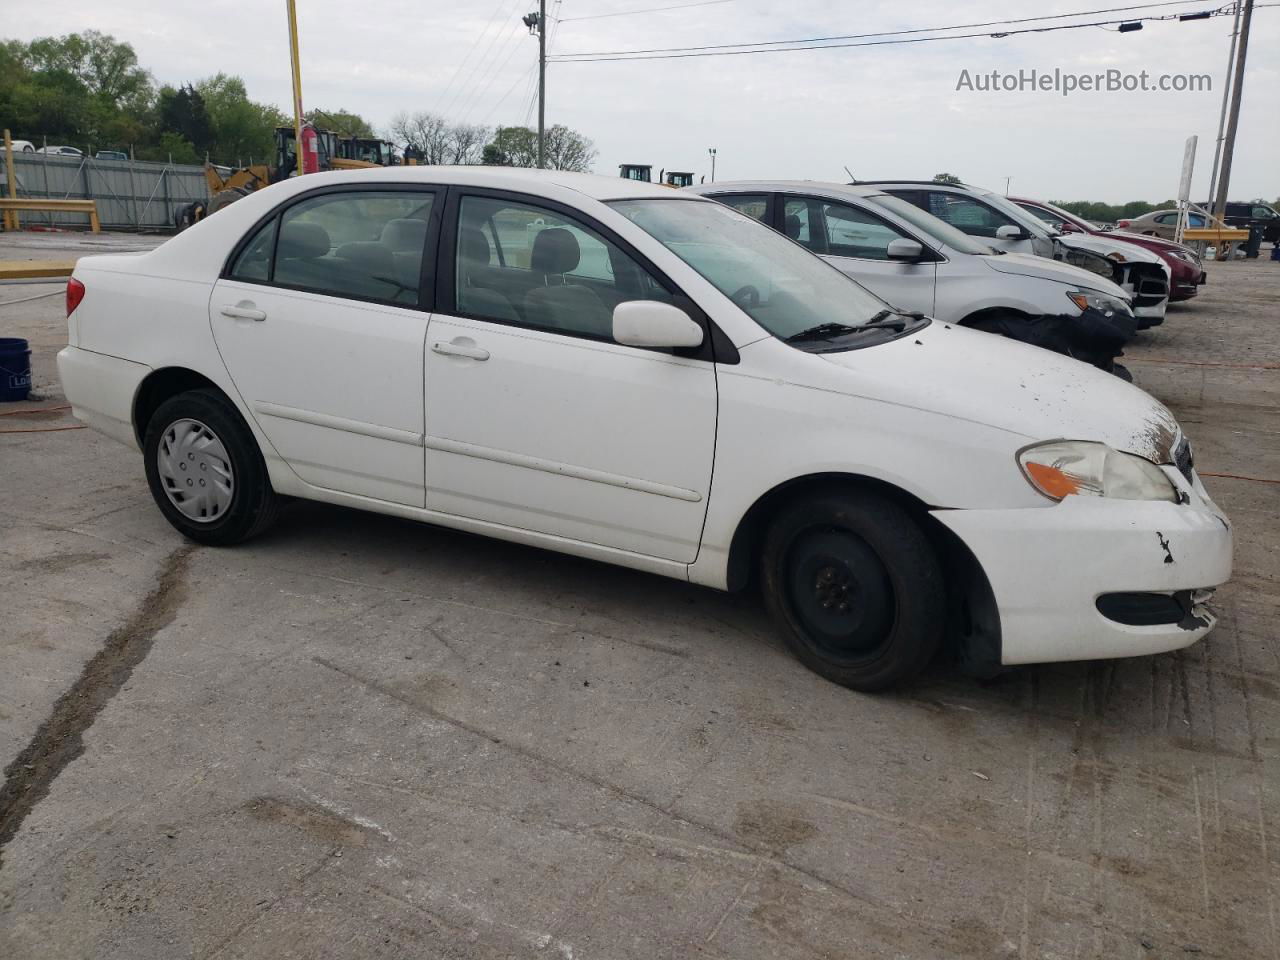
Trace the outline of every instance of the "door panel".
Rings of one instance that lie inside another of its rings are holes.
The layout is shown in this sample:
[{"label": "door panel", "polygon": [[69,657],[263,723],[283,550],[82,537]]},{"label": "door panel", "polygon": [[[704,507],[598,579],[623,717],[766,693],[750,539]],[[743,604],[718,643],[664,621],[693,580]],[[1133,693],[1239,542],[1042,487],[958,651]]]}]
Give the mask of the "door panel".
[{"label": "door panel", "polygon": [[[304,481],[324,488],[417,506],[423,506],[423,424],[422,357],[428,314],[417,310],[349,301],[334,297],[222,280],[215,285],[211,302],[212,323],[218,348],[238,390],[273,447]],[[266,318],[260,321],[223,316],[220,308],[226,304],[261,311]]]},{"label": "door panel", "polygon": [[[429,325],[426,370],[427,508],[686,563],[696,557],[709,492],[716,423],[716,382],[711,363],[554,333],[436,314]],[[458,347],[488,354],[484,361],[449,350]]]}]

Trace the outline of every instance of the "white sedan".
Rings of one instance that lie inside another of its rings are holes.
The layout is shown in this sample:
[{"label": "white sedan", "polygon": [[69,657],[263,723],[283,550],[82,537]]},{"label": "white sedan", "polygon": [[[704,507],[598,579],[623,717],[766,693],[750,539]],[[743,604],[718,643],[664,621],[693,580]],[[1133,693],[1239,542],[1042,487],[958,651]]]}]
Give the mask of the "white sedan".
[{"label": "white sedan", "polygon": [[1141,390],[1064,356],[916,316],[904,316],[795,242],[717,202],[619,178],[484,168],[399,167],[299,177],[254,193],[146,254],[84,257],[68,284],[69,346],[58,355],[61,381],[79,419],[140,450],[157,507],[184,536],[209,545],[235,544],[267,527],[282,496],[310,498],[454,527],[731,590],[757,582],[790,650],[822,676],[857,689],[877,689],[915,674],[945,644],[971,667],[1145,654],[1191,645],[1215,625],[1206,597],[1231,574],[1231,529],[1195,475],[1186,441],[1169,411]]}]

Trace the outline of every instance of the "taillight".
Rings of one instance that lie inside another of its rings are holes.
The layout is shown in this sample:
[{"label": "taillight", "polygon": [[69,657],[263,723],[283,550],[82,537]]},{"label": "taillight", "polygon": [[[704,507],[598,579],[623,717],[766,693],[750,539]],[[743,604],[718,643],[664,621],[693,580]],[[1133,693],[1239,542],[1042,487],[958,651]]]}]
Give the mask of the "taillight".
[{"label": "taillight", "polygon": [[68,317],[72,314],[82,301],[86,292],[85,287],[81,282],[73,277],[68,280],[66,291],[66,313]]},{"label": "taillight", "polygon": [[1127,227],[1131,224],[1131,220],[1122,220],[1117,220],[1116,227],[1121,228]]}]

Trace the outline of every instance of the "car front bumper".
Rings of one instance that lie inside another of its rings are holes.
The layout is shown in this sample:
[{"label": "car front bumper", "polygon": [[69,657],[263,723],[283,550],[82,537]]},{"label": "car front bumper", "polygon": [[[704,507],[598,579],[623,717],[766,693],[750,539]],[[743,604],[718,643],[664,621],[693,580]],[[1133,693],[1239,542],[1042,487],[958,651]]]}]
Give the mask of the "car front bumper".
[{"label": "car front bumper", "polygon": [[[989,579],[1000,617],[1001,664],[1016,664],[1139,656],[1183,648],[1206,636],[1217,619],[1204,603],[1207,592],[1229,580],[1232,562],[1232,534],[1229,521],[1209,498],[1193,472],[1189,481],[1172,466],[1164,469],[1187,499],[1186,503],[1117,500],[1091,497],[1070,497],[1050,507],[1003,510],[942,510],[933,514],[969,547]],[[1100,612],[1098,598],[1113,597],[1101,605],[1113,614],[1125,607],[1122,619],[1133,620],[1131,598],[1113,599],[1116,594],[1139,594],[1166,606],[1177,603],[1191,608],[1157,623],[1122,622]]]}]

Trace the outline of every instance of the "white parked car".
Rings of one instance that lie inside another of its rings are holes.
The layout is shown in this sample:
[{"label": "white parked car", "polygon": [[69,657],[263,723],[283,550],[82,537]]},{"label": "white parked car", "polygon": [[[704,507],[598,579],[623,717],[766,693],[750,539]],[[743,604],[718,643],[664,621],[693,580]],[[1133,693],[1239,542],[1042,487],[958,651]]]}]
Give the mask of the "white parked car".
[{"label": "white parked car", "polygon": [[1159,256],[1136,246],[1093,235],[1063,233],[994,191],[974,186],[915,181],[860,181],[858,185],[870,185],[906,200],[985,243],[1008,252],[1029,253],[1066,262],[1111,279],[1129,294],[1140,328],[1161,324],[1166,312],[1170,287],[1170,270]]},{"label": "white parked car", "polygon": [[83,157],[83,152],[79,149],[73,146],[61,145],[59,146],[49,145],[38,148],[35,152],[44,154],[74,157]]},{"label": "white parked car", "polygon": [[[25,140],[20,140],[12,139],[11,143],[14,153],[30,153],[35,152],[35,148],[32,142]],[[3,141],[0,141],[0,153],[4,152],[4,146]]]},{"label": "white parked car", "polygon": [[1126,293],[1108,279],[1077,267],[1029,254],[1003,254],[902,199],[875,188],[806,181],[719,182],[685,188],[727,204],[791,237],[896,307],[1052,349],[1125,375],[1113,362],[1138,328]]},{"label": "white parked car", "polygon": [[880,688],[918,672],[944,643],[984,670],[1003,664],[1144,654],[1191,645],[1215,625],[1205,598],[1231,575],[1232,531],[1194,473],[1187,442],[1169,411],[1139,389],[1064,356],[925,318],[901,315],[829,264],[759,223],[707,198],[616,178],[508,169],[418,166],[302,176],[253,193],[146,254],[83,257],[68,284],[69,344],[57,357],[64,390],[80,420],[138,449],[158,508],[189,539],[232,545],[267,527],[284,495],[407,517],[731,590],[757,580],[790,650],[822,676],[858,689]]}]

